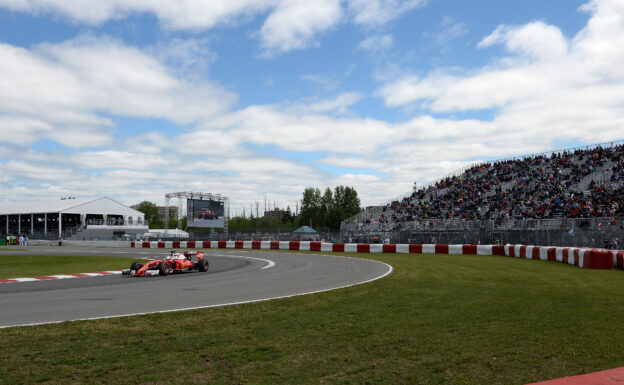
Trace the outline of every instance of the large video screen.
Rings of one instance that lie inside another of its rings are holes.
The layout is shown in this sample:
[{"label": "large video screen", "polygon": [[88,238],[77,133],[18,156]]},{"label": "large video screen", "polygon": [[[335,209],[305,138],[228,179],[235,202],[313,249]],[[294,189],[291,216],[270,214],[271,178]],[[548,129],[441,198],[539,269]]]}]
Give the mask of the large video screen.
[{"label": "large video screen", "polygon": [[194,200],[189,199],[187,202],[187,227],[208,228],[224,228],[224,217],[225,209],[224,202],[208,200]]}]

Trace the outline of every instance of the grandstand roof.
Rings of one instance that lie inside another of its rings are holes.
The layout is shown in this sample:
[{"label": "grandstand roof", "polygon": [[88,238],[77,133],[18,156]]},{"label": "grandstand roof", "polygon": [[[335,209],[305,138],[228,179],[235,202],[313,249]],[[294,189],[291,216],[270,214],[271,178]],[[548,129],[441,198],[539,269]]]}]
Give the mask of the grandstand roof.
[{"label": "grandstand roof", "polygon": [[0,207],[0,215],[32,214],[39,213],[54,213],[87,214],[119,215],[128,216],[143,216],[143,213],[128,207],[107,197],[99,197],[101,198],[81,199],[50,200],[42,201],[30,201],[5,205]]}]

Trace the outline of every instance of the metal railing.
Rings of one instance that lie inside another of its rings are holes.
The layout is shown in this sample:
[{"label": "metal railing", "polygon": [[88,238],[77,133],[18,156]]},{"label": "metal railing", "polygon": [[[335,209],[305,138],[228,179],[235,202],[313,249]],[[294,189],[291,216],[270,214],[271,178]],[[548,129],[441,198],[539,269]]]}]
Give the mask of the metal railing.
[{"label": "metal railing", "polygon": [[411,222],[411,226],[401,227],[391,224],[378,223],[343,227],[341,234],[342,239],[352,239],[357,242],[363,242],[372,237],[376,237],[394,243],[432,243],[455,244],[469,243],[476,244],[502,244],[506,243],[551,246],[601,247],[617,249],[624,248],[624,217],[602,217],[598,218],[591,218],[517,219],[512,218],[499,220],[464,221],[451,219]]}]

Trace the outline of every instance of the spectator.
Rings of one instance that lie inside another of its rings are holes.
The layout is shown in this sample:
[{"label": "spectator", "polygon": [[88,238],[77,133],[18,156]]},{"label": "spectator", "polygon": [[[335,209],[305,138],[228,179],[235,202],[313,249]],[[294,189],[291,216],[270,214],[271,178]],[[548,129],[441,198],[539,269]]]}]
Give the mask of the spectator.
[{"label": "spectator", "polygon": [[[391,222],[399,225],[416,221],[427,227],[428,219],[480,220],[489,219],[501,224],[508,220],[519,219],[615,217],[624,215],[624,190],[617,181],[624,181],[624,144],[613,147],[566,151],[549,156],[539,155],[518,159],[484,163],[470,168],[460,175],[445,178],[428,187],[412,192],[411,196],[387,205],[379,217],[370,217],[365,223],[375,223],[377,219],[380,223]],[[600,175],[604,182],[616,182],[609,184],[601,183]]]}]

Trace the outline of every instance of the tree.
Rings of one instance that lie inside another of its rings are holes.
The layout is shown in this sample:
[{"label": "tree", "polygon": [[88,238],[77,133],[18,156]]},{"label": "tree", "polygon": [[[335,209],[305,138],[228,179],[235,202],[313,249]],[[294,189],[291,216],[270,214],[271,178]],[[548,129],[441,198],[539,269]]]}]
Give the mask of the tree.
[{"label": "tree", "polygon": [[332,229],[339,229],[342,221],[348,217],[345,214],[344,208],[342,206],[334,205],[328,213],[326,221],[328,227]]},{"label": "tree", "polygon": [[320,210],[319,215],[322,220],[323,227],[328,225],[327,221],[328,215],[334,205],[334,200],[332,192],[328,186],[325,191],[321,199],[320,204]]},{"label": "tree", "polygon": [[300,218],[300,223],[303,225],[310,225],[311,221],[313,226],[317,226],[321,223],[317,222],[321,218],[320,214],[321,202],[321,194],[319,188],[306,188],[303,193]]},{"label": "tree", "polygon": [[285,224],[293,221],[293,217],[290,206],[287,206],[287,208],[284,213],[282,217],[282,223],[286,223]]},{"label": "tree", "polygon": [[181,222],[182,220],[181,224],[181,228],[182,230],[186,230],[187,228],[187,218],[185,215],[183,218],[182,216]]},{"label": "tree", "polygon": [[142,201],[138,206],[137,210],[144,213],[145,219],[148,223],[151,228],[164,228],[164,222],[159,214],[158,206],[152,202],[146,201]]},{"label": "tree", "polygon": [[301,203],[300,225],[309,225],[311,220],[313,226],[319,229],[324,228],[339,229],[342,221],[352,216],[357,214],[361,211],[359,198],[356,190],[352,187],[336,186],[333,193],[330,188],[326,188],[322,196],[319,188],[305,188]]},{"label": "tree", "polygon": [[346,219],[357,214],[361,213],[361,203],[357,192],[354,188],[350,187],[344,187],[344,199],[340,205],[344,208],[346,217],[343,219]]}]

